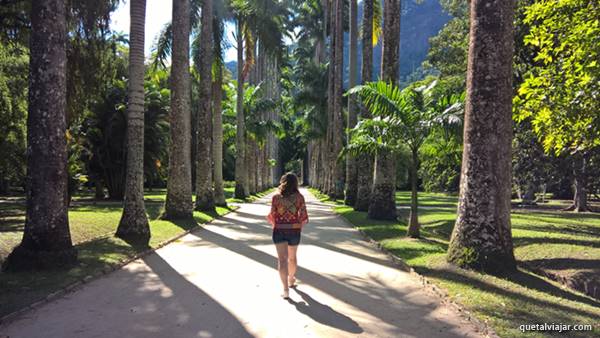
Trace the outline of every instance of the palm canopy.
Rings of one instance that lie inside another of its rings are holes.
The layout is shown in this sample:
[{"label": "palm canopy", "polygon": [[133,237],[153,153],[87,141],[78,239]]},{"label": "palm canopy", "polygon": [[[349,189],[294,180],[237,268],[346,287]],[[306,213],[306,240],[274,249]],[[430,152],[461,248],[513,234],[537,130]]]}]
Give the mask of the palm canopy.
[{"label": "palm canopy", "polygon": [[284,32],[288,31],[283,29],[290,14],[289,11],[283,2],[275,0],[228,0],[226,5],[234,21],[241,26],[242,37],[244,41],[245,49],[244,47],[245,56],[242,80],[247,75],[254,62],[256,41],[260,41],[261,46],[264,51],[273,55],[279,59],[282,55],[285,44],[283,40]]},{"label": "palm canopy", "polygon": [[351,89],[346,95],[355,95],[361,99],[366,108],[370,110],[375,118],[362,120],[351,131],[351,141],[346,150],[348,152],[358,154],[364,152],[374,153],[386,149],[396,152],[406,145],[413,150],[418,150],[434,127],[446,127],[461,122],[464,96],[460,95],[438,95],[434,90],[437,84],[436,80],[428,80],[423,83],[417,83],[402,90],[393,84],[381,81],[368,83]]},{"label": "palm canopy", "polygon": [[[245,86],[243,101],[245,114],[246,134],[255,140],[262,146],[266,139],[269,132],[278,132],[280,128],[278,124],[271,120],[265,120],[260,117],[260,113],[266,111],[276,109],[279,104],[276,100],[271,99],[264,96],[264,91],[261,83],[257,85],[251,85],[246,83]],[[234,120],[236,115],[235,104],[237,98],[237,94],[235,90],[236,85],[236,81],[233,79],[226,89],[229,94],[224,106],[223,113],[226,118],[230,120]],[[235,126],[229,124],[227,127],[230,133],[235,129]],[[228,137],[234,137],[234,134],[229,134]]]}]

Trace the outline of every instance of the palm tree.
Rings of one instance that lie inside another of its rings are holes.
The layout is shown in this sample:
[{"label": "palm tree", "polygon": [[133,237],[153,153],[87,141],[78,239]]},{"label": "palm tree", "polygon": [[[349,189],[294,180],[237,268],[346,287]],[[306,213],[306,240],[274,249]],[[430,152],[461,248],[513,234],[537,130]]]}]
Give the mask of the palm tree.
[{"label": "palm tree", "polygon": [[[349,52],[349,88],[356,86],[357,82],[356,78],[357,74],[357,57],[358,41],[357,6],[357,0],[350,0],[350,14],[349,12],[350,28],[349,37],[350,41]],[[357,180],[358,171],[356,159],[354,156],[347,156],[346,161],[346,178],[345,201],[345,205],[354,206],[356,203],[358,184]],[[355,127],[357,120],[357,112],[358,108],[354,96],[348,96],[348,105],[347,128],[349,130]]]},{"label": "palm tree", "polygon": [[256,2],[245,0],[230,0],[229,6],[234,18],[236,25],[237,61],[237,100],[236,104],[237,114],[235,177],[236,181],[235,198],[245,198],[248,194],[248,173],[246,166],[246,134],[243,102],[244,81],[254,63],[255,41],[260,40],[264,51],[278,58],[283,45],[282,27],[284,18],[288,15],[282,3],[272,0]]},{"label": "palm tree", "polygon": [[215,208],[215,203],[212,182],[212,165],[211,156],[212,136],[210,132],[212,121],[211,117],[212,113],[212,87],[213,42],[213,4],[212,0],[204,0],[202,8],[200,42],[200,58],[198,66],[201,79],[199,90],[199,105],[197,131],[196,174],[196,209],[202,211],[213,211]]},{"label": "palm tree", "polygon": [[47,268],[70,265],[77,261],[77,253],[72,244],[69,228],[68,213],[68,189],[66,127],[66,46],[67,38],[66,15],[66,5],[64,0],[41,0],[32,2],[31,19],[29,86],[29,111],[27,125],[28,150],[27,155],[27,201],[25,226],[22,241],[5,260],[3,268],[7,270],[22,270],[34,268]]},{"label": "palm tree", "polygon": [[[397,216],[395,200],[396,182],[396,168],[394,156],[388,150],[382,150],[376,154],[374,169],[374,181],[368,211],[368,217],[374,219],[395,220]],[[381,68],[381,77],[383,81],[395,84],[398,82],[399,70],[399,54],[400,32],[401,4],[401,0],[384,0],[384,19],[383,42]]]},{"label": "palm tree", "polygon": [[[435,127],[450,124],[461,120],[458,116],[462,110],[462,95],[433,95],[437,80],[430,83],[416,83],[401,91],[395,85],[383,82],[371,83],[351,89],[348,95],[355,94],[361,97],[366,107],[376,115],[378,120],[363,119],[360,127],[352,131],[359,136],[347,147],[353,153],[373,153],[374,150],[395,152],[407,145],[412,156],[410,167],[411,188],[412,192],[408,232],[408,236],[416,238],[420,236],[418,217],[418,199],[417,195],[418,177],[418,154],[421,147]],[[378,140],[388,147],[374,145]],[[374,128],[380,129],[377,133],[371,132]]]},{"label": "palm tree", "polygon": [[171,139],[169,165],[169,170],[165,208],[162,218],[169,219],[191,218],[193,211],[191,180],[191,129],[190,96],[189,49],[190,19],[190,0],[173,0],[172,35],[172,46],[171,87],[171,104],[170,121]]},{"label": "palm tree", "polygon": [[511,203],[511,193],[512,87],[513,31],[514,1],[498,1],[472,0],[470,10],[471,21],[467,79],[467,91],[464,134],[464,148],[462,164],[458,215],[448,250],[448,261],[459,266],[490,272],[515,269],[510,217]]},{"label": "palm tree", "polygon": [[144,181],[144,49],[145,20],[146,0],[132,0],[130,4],[130,27],[129,76],[127,126],[127,132],[126,181],[123,213],[116,232],[116,236],[126,240],[147,245],[150,238],[150,228],[145,210],[143,185]]},{"label": "palm tree", "polygon": [[[363,7],[362,36],[362,56],[361,79],[363,84],[372,80],[373,57],[374,7],[374,0],[363,0]],[[369,206],[372,187],[373,175],[373,156],[366,154],[359,154],[357,161],[359,163],[357,175],[357,186],[356,199],[354,207],[355,211],[367,211]],[[366,119],[370,118],[370,112],[363,105],[360,112],[361,118]],[[379,8],[379,2],[377,2],[377,8]]]}]

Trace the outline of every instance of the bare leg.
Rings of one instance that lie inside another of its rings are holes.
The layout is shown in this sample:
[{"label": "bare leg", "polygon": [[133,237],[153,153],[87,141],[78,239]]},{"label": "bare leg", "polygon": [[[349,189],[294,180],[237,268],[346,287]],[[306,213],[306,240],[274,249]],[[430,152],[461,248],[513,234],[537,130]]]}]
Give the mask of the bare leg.
[{"label": "bare leg", "polygon": [[275,244],[277,250],[278,260],[278,269],[284,291],[282,297],[287,298],[289,294],[288,279],[288,246],[287,242],[282,242],[284,243],[279,243]]},{"label": "bare leg", "polygon": [[298,245],[293,245],[295,246],[288,246],[288,282],[289,286],[295,286],[296,277],[295,279],[295,277],[297,269],[297,255]]}]

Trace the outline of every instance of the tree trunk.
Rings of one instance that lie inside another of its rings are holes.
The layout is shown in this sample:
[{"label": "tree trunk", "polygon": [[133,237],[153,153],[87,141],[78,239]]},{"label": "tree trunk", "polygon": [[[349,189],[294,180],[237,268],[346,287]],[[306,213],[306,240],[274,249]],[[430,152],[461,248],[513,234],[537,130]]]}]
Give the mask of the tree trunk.
[{"label": "tree trunk", "polygon": [[448,261],[461,267],[470,268],[491,273],[515,269],[510,219],[511,203],[512,80],[513,30],[514,0],[497,1],[471,0],[471,21],[467,81],[467,91],[464,132],[464,148],[461,175],[458,215],[448,250]]},{"label": "tree trunk", "polygon": [[66,48],[67,37],[65,0],[41,0],[32,2],[31,17],[29,84],[29,112],[27,122],[27,139],[28,143],[27,156],[27,196],[26,217],[23,237],[21,242],[9,255],[4,263],[3,269],[12,271],[69,266],[77,261],[77,253],[72,244],[69,228],[67,200],[68,190],[66,129]]},{"label": "tree trunk", "polygon": [[248,178],[248,191],[251,196],[257,193],[256,180],[256,171],[255,148],[255,141],[251,139],[251,137],[247,135],[246,162],[246,167]]},{"label": "tree trunk", "polygon": [[396,220],[397,216],[395,197],[395,193],[396,189],[394,180],[390,179],[390,177],[395,177],[396,172],[395,161],[389,158],[395,156],[389,152],[381,152],[377,157],[374,167],[374,177],[375,179],[371,196],[370,204],[368,210],[368,218],[379,220]]},{"label": "tree trunk", "polygon": [[[395,156],[388,151],[380,151],[376,156],[375,162],[374,183],[370,202],[368,212],[369,217],[373,219],[396,219],[397,215],[395,203],[396,166],[395,161]],[[381,66],[381,80],[391,83],[397,84],[399,75],[399,55],[400,33],[401,0],[384,0],[384,21],[382,57]]]},{"label": "tree trunk", "polygon": [[129,242],[144,245],[148,244],[151,234],[148,220],[145,210],[143,185],[144,181],[144,71],[144,54],[145,20],[146,0],[132,0],[130,4],[130,27],[129,75],[127,125],[127,142],[125,195],[124,200],[123,212],[115,235]]},{"label": "tree trunk", "polygon": [[332,144],[331,164],[332,166],[332,197],[336,199],[344,198],[345,165],[337,159],[343,148],[343,141],[344,129],[342,105],[343,87],[343,0],[335,0],[335,23],[334,64],[333,115]]},{"label": "tree trunk", "polygon": [[95,196],[94,194],[96,200],[101,200],[105,199],[104,185],[103,184],[102,179],[98,178],[96,178],[95,180],[94,178]]},{"label": "tree trunk", "polygon": [[420,238],[420,228],[418,220],[418,195],[417,197],[418,179],[417,173],[418,167],[418,149],[412,149],[411,174],[411,206],[409,220],[409,224],[407,232],[407,236],[414,238]]},{"label": "tree trunk", "polygon": [[243,76],[243,49],[242,24],[238,19],[237,26],[237,94],[236,109],[237,117],[236,146],[235,173],[235,198],[241,199],[245,199],[248,193],[246,188],[247,186],[247,175],[245,165],[246,165],[245,154],[245,120],[243,108],[243,102],[244,90],[243,85],[244,81]]},{"label": "tree trunk", "polygon": [[197,132],[196,171],[196,194],[195,209],[201,211],[215,211],[215,202],[212,183],[212,176],[211,146],[212,146],[210,130],[212,105],[211,106],[212,92],[213,34],[212,30],[213,26],[213,4],[212,0],[203,0],[201,19],[201,32],[199,70],[201,81],[199,85],[199,102]]},{"label": "tree trunk", "polygon": [[223,70],[223,66],[218,64],[216,73],[215,86],[213,89],[213,152],[214,166],[213,170],[214,180],[214,194],[215,204],[219,206],[227,206],[224,192],[223,175],[223,134],[222,111],[222,92]]},{"label": "tree trunk", "polygon": [[[362,56],[361,79],[363,84],[372,81],[373,55],[373,46],[372,42],[373,26],[373,0],[364,0],[363,4],[362,40]],[[370,197],[372,189],[373,178],[374,160],[373,156],[367,154],[363,154],[358,157],[357,162],[361,164],[358,166],[357,181],[358,186],[356,200],[354,207],[355,211],[367,211],[370,203]],[[361,104],[361,118],[370,118],[371,115],[368,109]]]},{"label": "tree trunk", "polygon": [[566,211],[584,212],[589,211],[587,200],[587,182],[586,163],[586,159],[584,155],[580,154],[573,155],[574,161],[573,169],[574,179],[574,191],[573,204],[569,207],[564,210]]},{"label": "tree trunk", "polygon": [[173,219],[192,218],[193,214],[191,171],[191,129],[190,96],[189,47],[190,22],[189,18],[190,6],[189,0],[173,0],[172,26],[173,32],[171,78],[170,76],[171,92],[170,129],[171,137],[169,164],[169,170],[165,208],[162,219]]},{"label": "tree trunk", "polygon": [[[349,74],[349,89],[357,85],[357,58],[358,42],[357,5],[357,0],[350,0],[350,27]],[[346,179],[345,200],[345,204],[353,207],[356,203],[358,184],[357,180],[358,170],[355,156],[347,155],[346,160]],[[348,96],[348,109],[347,126],[348,130],[354,128],[357,122],[357,112],[358,108],[355,96]],[[347,143],[351,142],[347,133]]]}]

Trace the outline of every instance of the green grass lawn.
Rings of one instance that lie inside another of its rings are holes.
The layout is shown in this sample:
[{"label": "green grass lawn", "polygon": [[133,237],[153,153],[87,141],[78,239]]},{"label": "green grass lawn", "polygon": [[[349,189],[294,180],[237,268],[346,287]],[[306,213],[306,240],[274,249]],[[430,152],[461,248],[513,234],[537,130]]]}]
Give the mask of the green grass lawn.
[{"label": "green grass lawn", "polygon": [[[69,213],[70,229],[73,241],[78,251],[79,265],[68,270],[48,271],[36,271],[20,273],[0,273],[0,316],[13,312],[89,275],[95,274],[108,266],[118,264],[124,260],[135,255],[140,250],[113,236],[121,216],[122,201],[93,201],[88,193],[74,197]],[[234,209],[218,207],[215,213],[194,212],[194,222],[174,222],[158,220],[165,198],[165,189],[146,192],[145,196],[147,212],[149,217],[152,235],[150,245],[154,248],[201,223],[205,223]],[[20,243],[24,224],[24,199],[12,198],[3,200],[0,204],[0,264],[13,248]],[[225,192],[229,203],[252,201],[270,192],[271,190],[248,197],[245,201],[233,199],[233,187],[226,187]]]},{"label": "green grass lawn", "polygon": [[[537,337],[553,336],[552,332],[521,332],[518,325],[533,323],[591,324],[596,326],[593,332],[571,332],[554,335],[559,336],[586,337],[600,336],[600,302],[523,268],[517,272],[501,278],[455,268],[445,262],[445,255],[456,216],[457,197],[440,194],[421,193],[419,199],[421,208],[419,214],[422,231],[422,239],[411,239],[406,237],[408,210],[410,192],[399,192],[396,197],[401,208],[400,222],[375,221],[367,219],[365,212],[356,212],[350,207],[338,205],[335,210],[395,255],[401,258],[419,273],[447,291],[449,297],[468,308],[479,318],[489,323],[501,338],[518,336]],[[571,278],[587,274],[600,274],[600,214],[578,214],[563,212],[556,209],[515,209],[512,214],[513,233],[516,256],[521,266],[524,262],[529,267]],[[322,200],[327,198],[322,195],[318,195]]]}]

